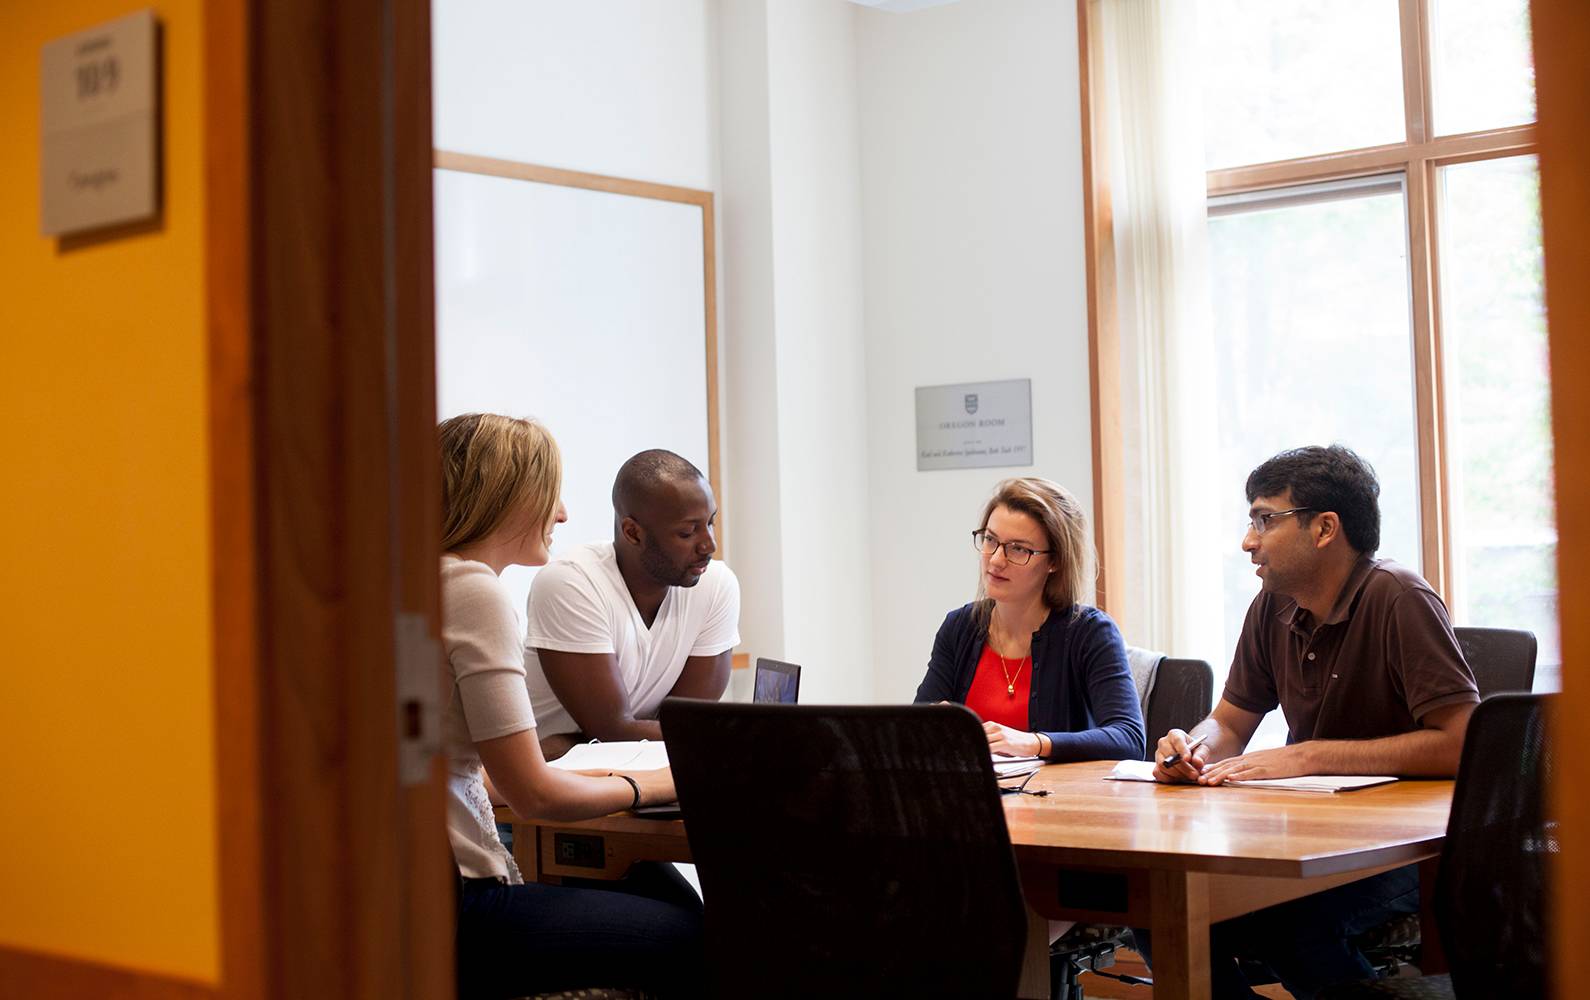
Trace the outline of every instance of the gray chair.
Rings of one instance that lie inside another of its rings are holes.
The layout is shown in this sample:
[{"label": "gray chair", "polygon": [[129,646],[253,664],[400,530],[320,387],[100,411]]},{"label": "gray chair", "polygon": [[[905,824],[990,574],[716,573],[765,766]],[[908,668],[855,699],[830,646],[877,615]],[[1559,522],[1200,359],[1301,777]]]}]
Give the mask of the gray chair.
[{"label": "gray chair", "polygon": [[1499,692],[1529,692],[1532,688],[1537,656],[1537,640],[1532,631],[1476,627],[1455,627],[1454,631],[1465,659],[1473,672],[1482,699]]},{"label": "gray chair", "polygon": [[1206,660],[1166,658],[1160,661],[1144,712],[1144,720],[1147,738],[1143,760],[1152,760],[1154,747],[1161,736],[1172,728],[1189,730],[1209,715],[1213,701],[1213,672]]}]

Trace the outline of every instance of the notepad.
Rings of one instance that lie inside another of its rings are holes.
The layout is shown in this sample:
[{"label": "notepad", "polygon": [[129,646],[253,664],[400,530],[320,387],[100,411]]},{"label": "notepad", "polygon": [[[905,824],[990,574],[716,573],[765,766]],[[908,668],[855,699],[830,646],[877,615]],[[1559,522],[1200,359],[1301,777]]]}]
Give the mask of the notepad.
[{"label": "notepad", "polygon": [[588,743],[578,744],[557,760],[549,762],[552,767],[565,770],[578,770],[597,769],[652,770],[670,766],[664,742],[650,740],[603,742],[594,740]]},{"label": "notepad", "polygon": [[1104,780],[1131,781],[1141,781],[1152,782],[1156,780],[1153,775],[1155,764],[1151,761],[1129,760],[1120,760],[1115,766],[1110,774],[1106,775]]},{"label": "notepad", "polygon": [[1230,780],[1224,784],[1235,786],[1257,788],[1282,789],[1316,792],[1342,792],[1396,782],[1398,778],[1390,776],[1311,775],[1272,779]]},{"label": "notepad", "polygon": [[1040,758],[1035,756],[1019,757],[1011,757],[994,754],[992,756],[994,770],[997,778],[1007,778],[1027,775],[1041,768],[1045,762]]},{"label": "notepad", "polygon": [[[1232,780],[1224,783],[1229,786],[1334,793],[1354,790],[1394,782],[1399,779],[1389,776],[1310,775],[1273,779]],[[1122,760],[1104,780],[1141,781],[1154,782],[1154,761]]]}]

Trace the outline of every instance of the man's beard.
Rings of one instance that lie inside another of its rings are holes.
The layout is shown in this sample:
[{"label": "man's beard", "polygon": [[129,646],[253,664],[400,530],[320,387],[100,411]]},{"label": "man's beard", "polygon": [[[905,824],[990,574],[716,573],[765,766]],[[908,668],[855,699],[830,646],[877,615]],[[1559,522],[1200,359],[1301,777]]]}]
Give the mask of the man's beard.
[{"label": "man's beard", "polygon": [[661,549],[648,539],[642,549],[641,556],[642,566],[654,580],[668,586],[693,587],[698,581],[700,577],[688,571],[688,567],[682,568],[671,562]]}]

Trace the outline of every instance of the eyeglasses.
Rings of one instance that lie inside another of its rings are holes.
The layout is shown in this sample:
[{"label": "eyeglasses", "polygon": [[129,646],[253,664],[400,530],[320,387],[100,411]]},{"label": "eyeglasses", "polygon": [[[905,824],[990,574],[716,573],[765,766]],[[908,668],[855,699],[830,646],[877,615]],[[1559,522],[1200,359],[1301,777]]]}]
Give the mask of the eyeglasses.
[{"label": "eyeglasses", "polygon": [[1299,507],[1280,511],[1255,513],[1251,516],[1248,523],[1249,528],[1255,535],[1263,536],[1269,528],[1272,521],[1277,518],[1289,515],[1314,512],[1315,508]]},{"label": "eyeglasses", "polygon": [[1026,565],[1035,554],[1048,554],[1054,550],[1037,550],[1020,543],[1000,541],[985,529],[979,529],[972,533],[974,548],[982,554],[989,556],[1003,548],[1005,559],[1013,565]]}]

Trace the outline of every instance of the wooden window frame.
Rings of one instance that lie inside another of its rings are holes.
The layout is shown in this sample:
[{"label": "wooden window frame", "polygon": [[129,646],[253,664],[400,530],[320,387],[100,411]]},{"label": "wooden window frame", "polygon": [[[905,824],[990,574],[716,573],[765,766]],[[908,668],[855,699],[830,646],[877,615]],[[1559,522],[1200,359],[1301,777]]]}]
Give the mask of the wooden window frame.
[{"label": "wooden window frame", "polygon": [[[1537,127],[1534,123],[1445,136],[1433,134],[1430,0],[1399,0],[1406,140],[1402,142],[1208,171],[1207,192],[1212,197],[1383,174],[1402,173],[1406,178],[1419,496],[1423,575],[1444,600],[1452,600],[1453,574],[1440,291],[1439,226],[1440,169],[1454,164],[1537,153]],[[1108,150],[1102,146],[1089,71],[1097,56],[1090,48],[1095,32],[1092,9],[1097,0],[1077,0],[1083,131],[1083,173],[1093,419],[1095,538],[1101,561],[1097,604],[1115,616],[1122,610],[1107,569],[1125,559],[1119,353],[1120,337],[1115,299],[1114,249],[1108,185]]]}]

